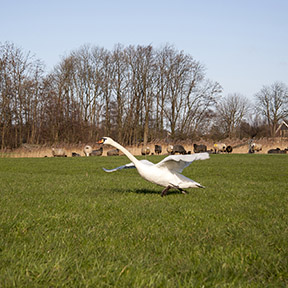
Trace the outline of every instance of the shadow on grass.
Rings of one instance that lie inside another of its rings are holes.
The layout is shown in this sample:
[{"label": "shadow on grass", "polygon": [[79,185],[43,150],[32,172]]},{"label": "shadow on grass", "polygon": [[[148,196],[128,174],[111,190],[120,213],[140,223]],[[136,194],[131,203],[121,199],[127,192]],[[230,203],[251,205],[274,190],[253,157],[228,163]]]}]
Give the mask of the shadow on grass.
[{"label": "shadow on grass", "polygon": [[128,189],[114,188],[112,191],[115,193],[128,193],[145,194],[159,194],[160,196],[161,191],[157,190],[145,189]]},{"label": "shadow on grass", "polygon": [[[135,189],[137,190],[129,189],[121,189],[115,188],[117,189],[113,189],[113,192],[118,193],[128,193],[145,194],[156,194],[160,196],[162,191],[162,190],[143,189]],[[170,195],[178,195],[183,193],[176,189],[174,190],[171,189],[167,194],[166,197]]]},{"label": "shadow on grass", "polygon": [[160,196],[161,191],[157,190],[145,189],[137,189],[133,191],[130,191],[138,194],[159,194]]},{"label": "shadow on grass", "polygon": [[[138,190],[132,191],[130,192],[134,192],[138,194],[158,194],[160,196],[162,191],[156,190],[140,189],[136,189]],[[176,189],[174,190],[170,190],[168,191],[166,196],[165,197],[167,196],[176,194],[177,195],[181,194],[183,193]]]}]

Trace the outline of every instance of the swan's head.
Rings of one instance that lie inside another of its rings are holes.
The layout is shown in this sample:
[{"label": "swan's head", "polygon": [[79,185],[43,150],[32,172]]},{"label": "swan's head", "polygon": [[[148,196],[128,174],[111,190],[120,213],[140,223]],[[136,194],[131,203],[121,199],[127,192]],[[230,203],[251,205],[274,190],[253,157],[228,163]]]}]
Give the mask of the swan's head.
[{"label": "swan's head", "polygon": [[111,138],[107,137],[103,137],[96,143],[99,144],[108,144],[113,145],[114,142]]}]

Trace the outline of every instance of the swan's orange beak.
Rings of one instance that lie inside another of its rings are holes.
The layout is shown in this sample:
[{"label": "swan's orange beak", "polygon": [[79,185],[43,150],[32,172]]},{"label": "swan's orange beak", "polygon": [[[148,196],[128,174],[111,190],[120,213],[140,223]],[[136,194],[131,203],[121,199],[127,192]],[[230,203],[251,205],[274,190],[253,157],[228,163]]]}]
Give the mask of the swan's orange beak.
[{"label": "swan's orange beak", "polygon": [[103,144],[105,139],[103,138],[102,138],[96,143],[99,144]]}]

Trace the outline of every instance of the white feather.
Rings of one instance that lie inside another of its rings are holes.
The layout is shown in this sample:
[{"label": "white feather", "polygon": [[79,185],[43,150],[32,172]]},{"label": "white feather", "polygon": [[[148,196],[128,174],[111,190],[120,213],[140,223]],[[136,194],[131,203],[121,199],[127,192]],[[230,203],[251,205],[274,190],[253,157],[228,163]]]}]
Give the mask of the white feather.
[{"label": "white feather", "polygon": [[166,167],[168,170],[173,171],[178,173],[182,173],[183,169],[189,166],[193,161],[198,160],[204,160],[209,159],[209,154],[205,152],[206,153],[199,153],[187,155],[171,155],[167,157],[160,162],[156,164],[157,167],[162,168]]}]

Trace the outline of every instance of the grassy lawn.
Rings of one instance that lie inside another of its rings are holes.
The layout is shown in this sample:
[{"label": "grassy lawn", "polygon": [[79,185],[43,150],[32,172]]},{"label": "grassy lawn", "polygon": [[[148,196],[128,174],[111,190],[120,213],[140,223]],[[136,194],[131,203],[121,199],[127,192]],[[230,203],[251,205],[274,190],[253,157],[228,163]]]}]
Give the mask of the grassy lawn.
[{"label": "grassy lawn", "polygon": [[[130,162],[126,157],[54,158],[0,158],[0,287],[276,287],[287,287],[288,283],[288,155],[212,155],[209,160],[195,162],[184,170],[183,174],[204,185],[207,189],[191,189],[187,196],[172,190],[164,199],[160,197],[162,188],[142,180],[134,168],[107,174],[100,167],[111,168]],[[148,160],[157,163],[163,156],[149,156]]]}]

